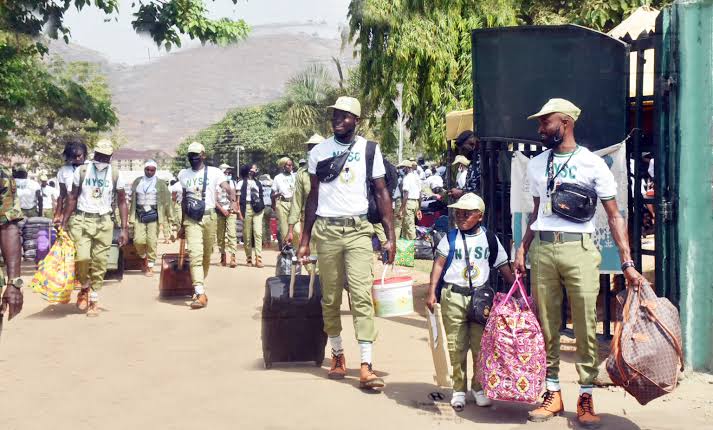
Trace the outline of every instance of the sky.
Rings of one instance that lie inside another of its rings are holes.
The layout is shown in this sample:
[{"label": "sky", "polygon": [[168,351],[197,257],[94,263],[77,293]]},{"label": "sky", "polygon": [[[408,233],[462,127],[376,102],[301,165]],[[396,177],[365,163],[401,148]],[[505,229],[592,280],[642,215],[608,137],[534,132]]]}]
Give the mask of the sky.
[{"label": "sky", "polygon": [[[308,26],[289,26],[284,31],[302,31],[328,38],[338,38],[340,25],[346,25],[349,0],[238,0],[236,5],[230,0],[204,0],[213,18],[226,17],[236,19],[243,18],[250,26],[258,26],[270,24],[279,24],[312,23]],[[131,4],[133,0],[120,0],[120,10],[118,14],[107,17],[104,13],[94,7],[84,8],[80,13],[71,8],[66,15],[65,24],[72,30],[71,42],[100,52],[112,62],[135,64],[143,63],[167,54],[164,49],[159,50],[150,38],[136,34],[131,26],[132,12]],[[183,49],[199,46],[200,42],[185,40]],[[257,28],[255,34],[263,33],[271,30]]]}]

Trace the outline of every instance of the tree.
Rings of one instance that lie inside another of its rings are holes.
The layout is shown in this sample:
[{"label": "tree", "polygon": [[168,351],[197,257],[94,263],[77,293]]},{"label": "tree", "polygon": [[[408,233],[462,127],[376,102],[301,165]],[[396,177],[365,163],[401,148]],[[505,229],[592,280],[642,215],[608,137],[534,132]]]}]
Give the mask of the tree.
[{"label": "tree", "polygon": [[[434,154],[445,148],[444,121],[447,111],[472,107],[472,87],[471,30],[475,29],[523,24],[560,24],[569,22],[606,30],[619,23],[628,12],[641,5],[662,6],[670,1],[644,0],[483,0],[352,0],[349,7],[350,36],[360,59],[358,72],[360,98],[372,107],[372,120],[377,122],[380,129],[390,130],[396,122],[397,113],[392,101],[397,96],[396,83],[403,83],[403,112],[408,117],[411,145],[406,151],[421,147]],[[389,137],[384,140],[390,148],[393,144]]]}]

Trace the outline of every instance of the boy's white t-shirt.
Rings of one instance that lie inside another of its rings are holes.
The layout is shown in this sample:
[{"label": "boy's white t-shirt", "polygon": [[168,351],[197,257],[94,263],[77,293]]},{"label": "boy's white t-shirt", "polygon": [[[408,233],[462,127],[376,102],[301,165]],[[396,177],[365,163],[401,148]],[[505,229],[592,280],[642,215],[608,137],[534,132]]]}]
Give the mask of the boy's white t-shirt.
[{"label": "boy's white t-shirt", "polygon": [[[466,235],[466,240],[471,268],[471,276],[473,288],[484,284],[488,281],[490,273],[489,260],[490,251],[486,235],[483,229],[479,229],[477,233],[473,235]],[[455,250],[453,259],[444,276],[444,282],[462,287],[470,287],[466,270],[467,266],[465,256],[462,236],[459,231],[455,241]],[[436,251],[438,255],[444,258],[448,257],[450,247],[447,234],[440,240]],[[498,246],[498,254],[494,266],[496,269],[508,262],[508,257],[500,241],[496,238]]]},{"label": "boy's white t-shirt", "polygon": [[[86,164],[86,171],[80,194],[77,203],[77,209],[83,212],[105,215],[112,211],[112,206],[114,187],[113,181],[112,166],[110,165],[102,171],[97,170],[93,162]],[[81,169],[77,168],[74,172],[72,187],[80,187]],[[119,173],[117,180],[116,190],[125,190],[125,183]]]},{"label": "boy's white t-shirt", "polygon": [[41,187],[39,183],[31,179],[15,179],[18,199],[21,209],[29,210],[38,207],[39,202],[37,200],[36,192],[40,191]]},{"label": "boy's white t-shirt", "polygon": [[206,213],[210,210],[215,209],[217,193],[220,191],[222,183],[227,181],[225,174],[218,168],[211,166],[205,166],[197,172],[189,168],[184,169],[179,172],[178,179],[184,191],[183,198],[190,197],[197,200],[202,200],[203,181],[205,173],[204,169],[208,168],[207,178],[207,182],[204,201]]},{"label": "boy's white t-shirt", "polygon": [[[321,217],[344,217],[365,215],[368,210],[366,167],[366,153],[367,139],[357,135],[354,145],[342,171],[338,177],[329,183],[319,183],[319,191],[318,206],[316,214]],[[313,148],[310,152],[308,170],[309,174],[316,174],[317,164],[321,161],[343,153],[349,148],[349,144],[338,143],[333,136]],[[380,178],[385,176],[385,170],[382,153],[378,144],[375,149],[372,179]]]},{"label": "boy's white t-shirt", "polygon": [[[251,191],[253,190],[257,193],[259,192],[259,188],[255,180],[248,179],[246,190],[246,194],[245,199],[246,202],[251,202]],[[239,195],[242,191],[244,183],[244,180],[240,180],[237,184],[236,190]]]},{"label": "boy's white t-shirt", "polygon": [[[561,183],[574,183],[594,189],[599,199],[606,200],[615,199],[617,192],[617,184],[611,171],[604,160],[584,147],[578,145],[573,154],[554,154],[553,166],[555,175],[560,170],[570,156],[573,155],[564,169],[555,179],[555,188]],[[550,199],[547,195],[547,184],[548,180],[547,165],[548,157],[551,150],[547,150],[530,160],[527,171],[528,178],[532,195],[540,198],[539,210],[536,221],[530,226],[533,231],[553,231],[579,233],[591,233],[595,231],[594,219],[584,223],[577,223],[561,217],[552,212]]]}]

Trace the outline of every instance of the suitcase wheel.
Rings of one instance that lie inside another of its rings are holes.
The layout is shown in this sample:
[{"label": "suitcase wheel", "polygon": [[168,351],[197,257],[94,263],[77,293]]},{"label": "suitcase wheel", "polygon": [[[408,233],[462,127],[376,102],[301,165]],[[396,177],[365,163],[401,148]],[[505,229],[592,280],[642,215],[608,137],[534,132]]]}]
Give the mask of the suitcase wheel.
[{"label": "suitcase wheel", "polygon": [[316,360],[315,362],[315,366],[319,368],[320,367],[322,367],[323,361],[324,360]]}]

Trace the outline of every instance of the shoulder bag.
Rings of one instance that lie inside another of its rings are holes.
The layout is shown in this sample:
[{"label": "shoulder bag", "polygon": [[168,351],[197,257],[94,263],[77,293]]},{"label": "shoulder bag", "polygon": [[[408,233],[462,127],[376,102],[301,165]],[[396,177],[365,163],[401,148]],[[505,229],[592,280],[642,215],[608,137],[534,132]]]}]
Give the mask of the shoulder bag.
[{"label": "shoulder bag", "polygon": [[196,221],[201,221],[205,213],[205,196],[207,184],[208,166],[204,166],[204,171],[203,186],[202,190],[201,199],[199,200],[189,196],[186,199],[186,215],[190,218]]}]

